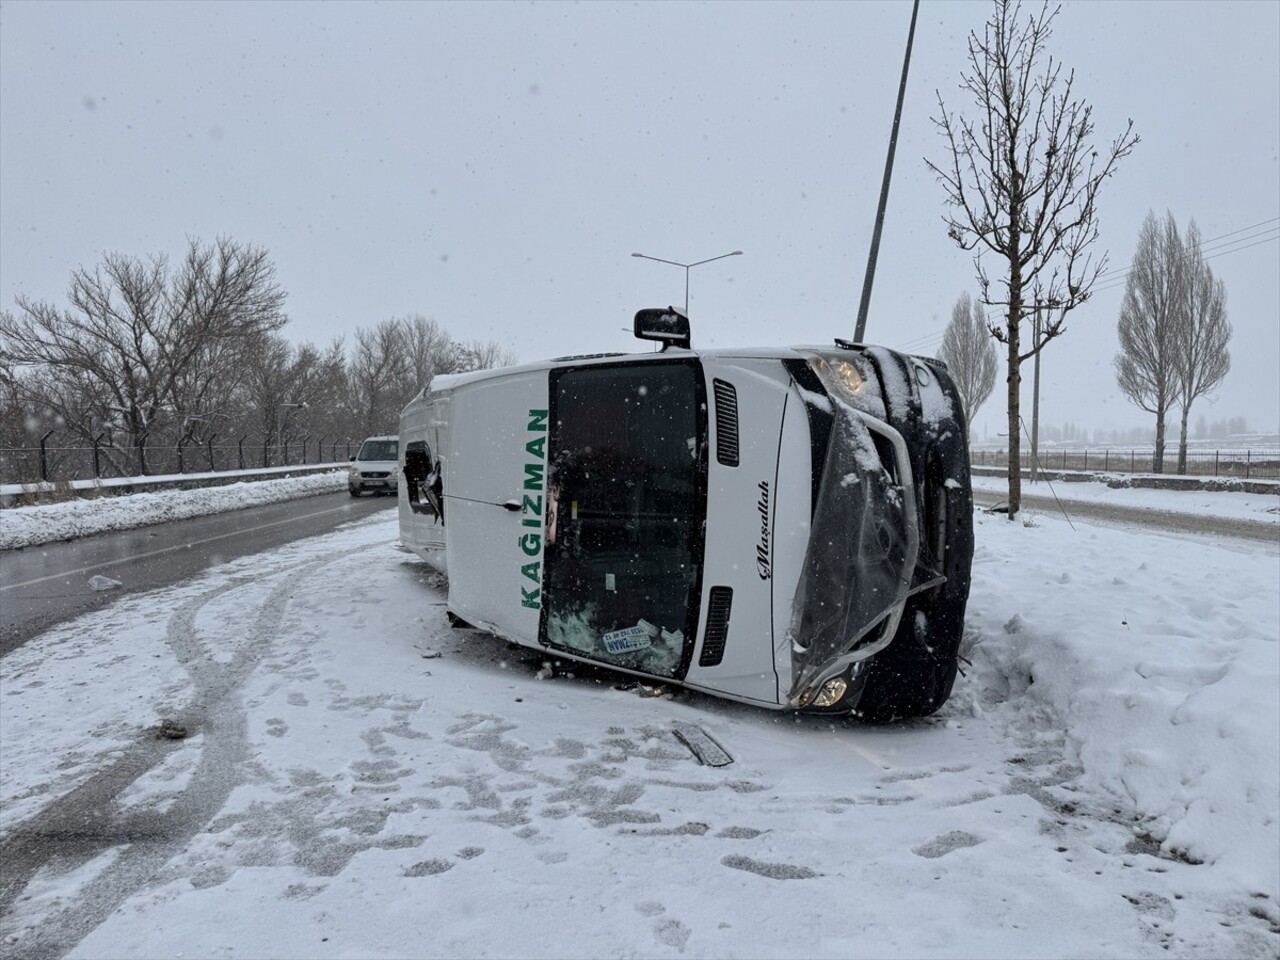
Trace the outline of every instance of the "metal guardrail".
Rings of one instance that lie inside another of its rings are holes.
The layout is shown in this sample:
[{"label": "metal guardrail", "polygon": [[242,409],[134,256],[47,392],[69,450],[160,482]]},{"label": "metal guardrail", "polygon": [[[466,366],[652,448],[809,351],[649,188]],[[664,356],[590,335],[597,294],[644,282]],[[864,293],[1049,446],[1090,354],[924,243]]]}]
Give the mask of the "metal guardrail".
[{"label": "metal guardrail", "polygon": [[[277,445],[245,435],[234,443],[184,443],[145,447],[145,471],[138,468],[138,451],[105,443],[62,445],[43,444],[36,447],[0,447],[0,483],[17,484],[230,471],[281,466],[305,466],[323,461],[338,462],[349,460],[360,440],[304,436]],[[1280,450],[1204,450],[1188,450],[1186,475],[1280,480]],[[1133,449],[1078,450],[1065,448],[1039,451],[1039,469],[1046,470],[1154,473],[1154,451]],[[971,450],[971,463],[978,466],[1007,467],[1007,450]],[[1177,449],[1165,455],[1163,475],[1177,475]],[[1029,449],[1021,453],[1022,470],[1030,470],[1033,464]]]},{"label": "metal guardrail", "polygon": [[349,460],[361,440],[308,435],[287,439],[281,444],[268,442],[267,438],[252,439],[250,435],[244,435],[234,442],[215,443],[211,440],[199,444],[185,437],[177,443],[148,445],[140,450],[104,442],[65,444],[49,443],[52,431],[44,436],[38,446],[18,447],[0,447],[0,482],[18,484],[183,474],[194,472],[216,472],[285,466],[306,466],[324,461],[333,462]]},{"label": "metal guardrail", "polygon": [[[1187,453],[1186,476],[1280,480],[1280,450],[1241,450],[1194,450]],[[1086,471],[1151,474],[1156,472],[1154,450],[1129,449],[1075,450],[1066,448],[1058,450],[1039,450],[1038,466],[1040,470]],[[971,463],[977,466],[1008,467],[1008,451],[974,450],[971,454]],[[1177,476],[1177,449],[1165,454],[1162,475]],[[1029,471],[1032,467],[1031,451],[1023,450],[1020,459],[1022,470]]]}]

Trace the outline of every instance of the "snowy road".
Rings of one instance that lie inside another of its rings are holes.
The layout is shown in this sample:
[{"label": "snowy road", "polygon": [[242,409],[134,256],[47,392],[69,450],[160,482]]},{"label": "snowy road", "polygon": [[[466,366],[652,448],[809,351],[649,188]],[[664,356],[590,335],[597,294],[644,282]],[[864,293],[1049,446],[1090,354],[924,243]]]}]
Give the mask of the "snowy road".
[{"label": "snowy road", "polygon": [[[1063,484],[1054,492],[1042,492],[1045,488],[1024,487],[1022,498],[1025,509],[1075,519],[1085,518],[1115,525],[1167,531],[1213,538],[1228,537],[1259,541],[1273,545],[1280,544],[1280,525],[1271,517],[1260,516],[1238,517],[1217,515],[1211,512],[1199,514],[1112,502],[1092,502],[1073,498],[1080,486],[1074,484]],[[986,508],[1008,503],[1007,490],[993,488],[989,481],[980,489],[974,489],[975,506]],[[1211,492],[1206,495],[1212,498],[1222,497],[1223,493]]]},{"label": "snowy road", "polygon": [[[1062,521],[980,521],[967,647],[972,666],[943,712],[927,721],[882,728],[787,717],[686,694],[646,698],[603,677],[537,677],[539,662],[497,640],[445,625],[440,585],[421,563],[394,548],[395,519],[371,518],[329,535],[227,563],[179,585],[129,597],[45,634],[0,660],[0,935],[6,957],[693,956],[1275,956],[1280,939],[1277,851],[1277,554],[1096,528],[1073,534]],[[701,767],[671,732],[676,721],[699,723],[736,758],[727,768]],[[186,739],[156,739],[162,719],[185,727]]]},{"label": "snowy road", "polygon": [[[123,593],[151,590],[190,578],[211,566],[333,529],[341,522],[396,507],[394,499],[378,497],[354,500],[345,491],[316,495],[89,536],[14,550],[0,550],[0,655],[5,654],[38,633],[74,615],[105,606]],[[105,577],[119,585],[109,590],[96,591],[89,585],[93,577]],[[16,525],[22,511],[7,511],[0,523]]]}]

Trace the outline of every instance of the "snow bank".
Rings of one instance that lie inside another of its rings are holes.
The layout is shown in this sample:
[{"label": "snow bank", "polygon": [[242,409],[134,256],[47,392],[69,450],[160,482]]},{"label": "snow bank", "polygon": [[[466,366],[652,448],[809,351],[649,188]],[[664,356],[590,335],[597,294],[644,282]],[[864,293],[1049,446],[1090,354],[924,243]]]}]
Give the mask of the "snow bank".
[{"label": "snow bank", "polygon": [[1061,518],[1033,517],[1025,524],[979,514],[972,600],[967,623],[980,692],[974,709],[999,703],[1013,708],[1019,722],[1065,733],[1069,757],[1083,769],[1078,784],[1117,803],[1099,816],[1131,816],[1136,844],[1158,844],[1163,854],[1194,863],[1211,863],[1247,897],[1280,890],[1280,614],[1277,602],[1280,558],[1270,546],[1214,549],[1168,536],[1131,533],[1124,539],[1085,527],[1075,534]]},{"label": "snow bank", "polygon": [[127,529],[342,490],[347,482],[345,470],[306,476],[186,490],[170,490],[117,497],[78,499],[51,505],[17,507],[0,510],[0,549],[10,549],[81,537],[113,530]]}]

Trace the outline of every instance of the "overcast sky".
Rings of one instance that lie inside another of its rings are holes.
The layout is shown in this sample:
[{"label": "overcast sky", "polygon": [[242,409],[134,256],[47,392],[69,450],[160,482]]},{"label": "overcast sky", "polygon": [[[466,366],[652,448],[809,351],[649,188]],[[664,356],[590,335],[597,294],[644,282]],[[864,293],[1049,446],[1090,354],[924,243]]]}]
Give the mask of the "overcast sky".
[{"label": "overcast sky", "polygon": [[[462,339],[497,339],[526,361],[571,352],[631,349],[630,322],[637,307],[683,302],[685,270],[630,257],[633,251],[687,263],[739,249],[745,254],[690,271],[695,346],[819,343],[853,332],[911,7],[902,3],[0,3],[0,305],[11,309],[15,293],[62,301],[71,270],[108,252],[180,255],[187,238],[229,237],[269,249],[288,295],[289,337],[321,343],[393,316],[424,313]],[[1050,48],[1077,72],[1077,93],[1094,105],[1098,142],[1110,141],[1131,117],[1143,141],[1101,193],[1101,242],[1115,271],[1043,355],[1042,423],[1124,428],[1149,422],[1114,386],[1115,320],[1135,239],[1147,210],[1197,220],[1228,294],[1234,366],[1214,405],[1200,401],[1191,418],[1247,416],[1254,429],[1280,430],[1280,243],[1280,2],[1064,3]],[[923,162],[946,157],[932,122],[939,90],[953,109],[970,109],[957,90],[967,35],[990,15],[990,3],[923,0],[867,339],[932,355],[959,293],[977,290],[970,257],[945,237],[941,188]],[[1001,385],[975,425],[978,439],[1004,429]]]}]

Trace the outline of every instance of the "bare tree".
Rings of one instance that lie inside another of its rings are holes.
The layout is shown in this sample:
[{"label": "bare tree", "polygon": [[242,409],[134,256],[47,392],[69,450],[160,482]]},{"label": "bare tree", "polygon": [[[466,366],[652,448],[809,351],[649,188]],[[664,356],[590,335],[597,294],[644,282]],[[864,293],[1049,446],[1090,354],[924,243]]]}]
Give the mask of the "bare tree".
[{"label": "bare tree", "polygon": [[259,434],[265,444],[266,438],[273,437],[276,429],[276,415],[281,403],[289,399],[290,376],[294,350],[283,335],[272,333],[255,339],[246,355],[246,378],[243,389],[241,429]]},{"label": "bare tree", "polygon": [[[222,238],[209,247],[193,239],[181,264],[173,272],[162,254],[145,260],[114,253],[105,255],[102,264],[91,271],[82,267],[72,273],[68,309],[19,296],[16,313],[0,313],[0,349],[15,366],[36,366],[69,397],[94,398],[97,422],[118,420],[137,449],[139,470],[146,472],[145,447],[148,436],[161,421],[178,422],[205,412],[210,385],[229,376],[237,346],[285,324],[284,293],[275,282],[275,271],[265,251]],[[69,427],[75,428],[79,419],[69,405],[61,412]]]},{"label": "bare tree", "polygon": [[448,331],[436,321],[415,313],[398,319],[407,363],[406,403],[431,381],[436,374],[446,374],[511,365],[519,361],[515,355],[495,342],[475,340],[467,344],[454,340]]},{"label": "bare tree", "polygon": [[1178,329],[1185,314],[1186,267],[1185,248],[1172,214],[1167,213],[1162,223],[1150,211],[1143,222],[1127,281],[1118,323],[1119,351],[1114,360],[1117,382],[1123,393],[1138,407],[1155,415],[1156,423],[1153,471],[1163,473],[1166,417],[1174,402],[1177,384],[1176,364],[1179,347]]},{"label": "bare tree", "polygon": [[396,432],[400,413],[409,398],[405,396],[410,375],[403,326],[397,319],[387,319],[370,328],[357,328],[354,335],[354,345],[348,368],[349,396],[359,433],[369,435]]},{"label": "bare tree", "polygon": [[1183,285],[1183,309],[1177,331],[1174,354],[1175,386],[1181,415],[1177,473],[1186,474],[1188,416],[1192,405],[1197,398],[1208,395],[1223,381],[1230,369],[1229,341],[1233,330],[1227,318],[1225,285],[1203,260],[1201,234],[1193,219],[1187,229],[1182,271],[1186,279]]},{"label": "bare tree", "polygon": [[467,344],[458,343],[459,359],[459,369],[468,371],[495,368],[514,365],[518,362],[518,357],[509,349],[503,347],[494,340],[486,341],[474,340]]},{"label": "bare tree", "polygon": [[[939,116],[933,120],[947,143],[949,157],[941,166],[926,161],[944,186],[950,211],[944,218],[949,234],[962,249],[973,251],[983,303],[1003,310],[1004,319],[990,330],[1007,347],[1009,451],[1009,519],[1016,517],[1021,499],[1019,390],[1021,364],[1062,333],[1067,313],[1087,300],[1106,263],[1105,253],[1095,261],[1089,251],[1098,236],[1097,198],[1101,186],[1139,141],[1131,125],[1106,148],[1093,145],[1092,107],[1074,97],[1074,71],[1063,75],[1062,65],[1046,49],[1059,8],[1046,5],[1024,19],[1019,1],[998,0],[982,34],[969,34],[967,71],[961,75],[960,90],[970,98],[978,116],[972,120],[950,112],[938,92]],[[1020,332],[1028,302],[1049,313],[1027,350],[1023,349]],[[1001,274],[994,284],[983,259],[990,254],[1000,264]]]},{"label": "bare tree", "polygon": [[990,329],[980,305],[966,291],[956,301],[937,356],[947,365],[960,396],[967,426],[993,391],[997,367],[997,351]]},{"label": "bare tree", "polygon": [[265,439],[273,436],[278,452],[288,435],[310,435],[316,438],[347,439],[359,431],[350,420],[345,349],[342,339],[336,339],[323,351],[308,341],[293,346],[281,336],[273,334],[260,338],[247,358],[248,369],[243,393],[242,424]]},{"label": "bare tree", "polygon": [[433,319],[429,319],[419,314],[413,314],[399,319],[406,355],[408,380],[404,385],[410,393],[409,399],[429,383],[432,376],[457,372],[461,369],[462,359],[457,342],[453,341],[448,332]]}]

